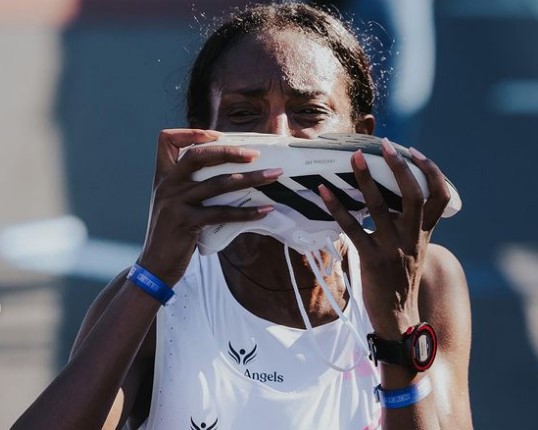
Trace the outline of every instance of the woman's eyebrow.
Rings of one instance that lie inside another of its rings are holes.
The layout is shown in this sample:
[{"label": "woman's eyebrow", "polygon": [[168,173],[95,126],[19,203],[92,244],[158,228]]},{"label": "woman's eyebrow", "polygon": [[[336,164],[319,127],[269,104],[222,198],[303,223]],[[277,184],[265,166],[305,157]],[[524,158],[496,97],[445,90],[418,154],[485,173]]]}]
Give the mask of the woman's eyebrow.
[{"label": "woman's eyebrow", "polygon": [[308,89],[304,88],[305,89],[297,88],[290,88],[286,90],[286,93],[291,96],[298,98],[313,98],[317,97],[322,96],[328,97],[328,95],[325,91],[312,89]]},{"label": "woman's eyebrow", "polygon": [[[265,96],[269,92],[269,88],[253,87],[247,87],[243,88],[239,88],[231,89],[227,91],[223,91],[223,95],[240,95],[245,97],[254,98],[260,98]],[[285,93],[289,96],[297,98],[313,98],[321,96],[325,96],[328,97],[328,94],[324,91],[312,89],[290,88],[285,89]]]},{"label": "woman's eyebrow", "polygon": [[223,95],[239,95],[251,98],[260,98],[266,95],[268,91],[266,88],[238,88],[236,89],[232,89],[228,91],[223,91]]}]

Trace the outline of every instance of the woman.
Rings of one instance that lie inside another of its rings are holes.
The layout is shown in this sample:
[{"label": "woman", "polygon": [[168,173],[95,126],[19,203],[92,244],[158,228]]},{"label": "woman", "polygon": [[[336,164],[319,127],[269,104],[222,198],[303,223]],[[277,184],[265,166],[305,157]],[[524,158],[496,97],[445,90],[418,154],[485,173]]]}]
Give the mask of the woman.
[{"label": "woman", "polygon": [[[456,258],[445,249],[429,244],[430,235],[449,199],[442,174],[432,162],[414,149],[412,159],[427,177],[431,196],[425,201],[403,158],[385,141],[382,153],[403,190],[403,214],[390,215],[359,151],[352,156],[353,169],[377,229],[369,235],[323,185],[318,190],[329,211],[350,239],[337,244],[345,258],[324,279],[340,307],[356,324],[364,338],[369,330],[376,366],[368,358],[364,346],[350,344],[341,323],[309,265],[299,253],[291,253],[292,268],[321,352],[352,363],[352,371],[332,371],[304,336],[304,323],[295,300],[281,242],[255,234],[242,234],[218,255],[202,257],[195,251],[198,234],[205,225],[260,220],[272,211],[273,207],[204,207],[201,202],[215,195],[274,182],[283,172],[277,168],[192,182],[191,175],[200,168],[227,162],[249,163],[259,155],[252,151],[218,144],[219,131],[249,131],[309,138],[328,132],[374,133],[374,88],[365,54],[353,35],[333,16],[303,4],[255,6],[233,16],[209,38],[194,65],[188,95],[190,129],[165,130],[159,135],[155,178],[146,240],[135,270],[123,273],[111,282],[92,305],[80,330],[69,364],[12,428],[17,429],[115,429],[129,422],[129,428],[168,429],[277,429],[471,429],[467,376],[470,345],[470,311],[465,277]],[[405,361],[395,364],[379,355],[382,343],[399,346],[404,332],[427,320],[437,333],[438,349],[432,368],[422,373]],[[168,286],[174,286],[177,302],[161,309],[170,292]],[[142,280],[150,278],[161,296],[145,290]],[[351,297],[344,285],[344,272],[353,280]],[[380,380],[378,391],[383,407],[374,399],[373,390]],[[206,148],[195,145],[216,140],[217,144]]]}]

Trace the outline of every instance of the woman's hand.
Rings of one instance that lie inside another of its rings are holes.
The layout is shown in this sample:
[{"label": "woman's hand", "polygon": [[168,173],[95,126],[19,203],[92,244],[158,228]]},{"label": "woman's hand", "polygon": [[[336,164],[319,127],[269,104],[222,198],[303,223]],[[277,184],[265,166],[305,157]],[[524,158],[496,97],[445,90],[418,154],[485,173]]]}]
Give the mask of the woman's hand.
[{"label": "woman's hand", "polygon": [[[191,178],[192,173],[204,167],[230,162],[237,163],[247,163],[259,157],[260,152],[233,146],[216,145],[207,147],[199,147],[195,145],[217,140],[221,133],[208,130],[180,129],[162,130],[158,140],[156,167],[148,225],[145,242],[140,258],[139,263],[171,286],[177,282],[185,271],[193,253],[199,232],[204,225],[231,222],[244,222],[262,218],[272,210],[272,206],[238,208],[227,206],[203,207],[202,202],[210,197],[241,189],[273,182],[282,173],[280,169],[272,169],[239,174],[221,175],[199,182],[194,182]],[[179,157],[181,149],[186,151]]]},{"label": "woman's hand", "polygon": [[364,302],[375,332],[384,339],[401,340],[401,334],[410,326],[420,322],[418,307],[418,292],[426,250],[433,230],[451,197],[443,175],[437,166],[414,149],[410,149],[414,162],[426,176],[430,194],[426,202],[419,186],[407,164],[388,140],[384,138],[383,147],[383,156],[393,173],[402,192],[403,213],[399,214],[390,213],[378,188],[370,174],[362,152],[358,151],[352,156],[352,165],[358,183],[376,227],[375,232],[369,235],[326,187],[320,185],[320,193],[328,209],[344,231],[350,238],[359,251]]}]

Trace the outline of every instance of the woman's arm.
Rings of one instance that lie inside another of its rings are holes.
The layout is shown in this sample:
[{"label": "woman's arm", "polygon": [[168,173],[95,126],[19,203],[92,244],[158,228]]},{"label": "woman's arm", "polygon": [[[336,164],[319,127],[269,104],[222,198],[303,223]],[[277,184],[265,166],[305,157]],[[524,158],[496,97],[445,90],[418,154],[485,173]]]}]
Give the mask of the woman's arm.
[{"label": "woman's arm", "polygon": [[[87,430],[102,429],[108,415],[107,428],[113,428],[125,413],[123,404],[132,404],[145,364],[144,356],[137,357],[151,327],[161,304],[130,281],[120,278],[111,289],[118,288],[116,292],[105,292],[102,302],[98,302],[78,338],[70,361],[56,378],[14,425],[12,430]],[[221,164],[226,162],[247,163],[255,158],[256,154],[238,147],[216,145],[191,148],[178,160],[181,149],[193,144],[213,141],[218,138],[218,133],[204,130],[164,130],[159,136],[156,168],[146,240],[138,263],[169,286],[173,286],[181,279],[188,265],[195,247],[198,233],[204,225],[225,222],[243,222],[263,218],[270,208],[266,207],[237,208],[224,206],[216,207],[204,207],[201,202],[215,195],[272,182],[280,175],[273,171],[257,171],[236,175],[222,175],[199,182],[191,181],[192,172],[205,166]],[[122,384],[129,387],[126,392],[119,391]]]},{"label": "woman's arm", "polygon": [[13,430],[51,429],[98,429],[102,427],[120,388],[151,325],[159,307],[159,303],[129,282],[123,282],[119,290],[59,375],[20,418],[13,426]]},{"label": "woman's arm", "polygon": [[[456,319],[446,320],[462,304],[468,307],[466,300],[447,300],[451,295],[440,296],[442,291],[447,292],[451,288],[461,292],[466,290],[465,280],[455,259],[434,259],[429,243],[432,232],[450,199],[444,176],[437,166],[416,150],[410,150],[414,162],[427,178],[429,195],[426,200],[408,165],[387,139],[383,141],[383,156],[393,173],[402,193],[402,214],[394,214],[389,212],[383,197],[371,175],[362,152],[358,151],[352,156],[352,163],[356,178],[376,227],[370,235],[341,204],[326,187],[320,186],[319,191],[328,209],[359,250],[364,303],[376,336],[385,341],[402,342],[402,333],[433,315],[434,303],[443,309],[435,323],[440,323],[439,353],[435,369],[419,373],[411,366],[380,363],[381,387],[382,391],[407,390],[424,379],[426,373],[432,373],[434,387],[433,392],[421,400],[401,408],[383,408],[382,425],[384,430],[436,430],[447,426],[446,410],[464,410],[446,378],[457,377],[456,390],[462,390],[466,399],[466,369],[468,365],[469,343],[464,341],[456,345],[452,342],[458,327]],[[463,415],[449,424],[450,429],[469,428],[470,418]],[[443,416],[439,415],[438,404],[444,401],[449,402]],[[424,292],[438,288],[428,301]],[[438,401],[434,398],[436,394],[443,398]],[[468,317],[468,311],[463,311],[463,315]]]},{"label": "woman's arm", "polygon": [[[397,366],[379,363],[382,377],[381,385],[387,389],[397,389],[416,383],[427,374],[431,378],[434,392],[414,406],[400,409],[384,409],[383,416],[384,429],[414,429],[471,430],[473,427],[470,406],[468,380],[468,373],[471,339],[471,315],[468,288],[463,269],[454,255],[444,248],[437,245],[429,245],[425,259],[418,300],[420,320],[429,322],[435,330],[438,342],[438,349],[434,363],[430,369],[423,373],[412,373]],[[403,427],[405,422],[410,423],[411,427]]]},{"label": "woman's arm", "polygon": [[[122,385],[115,398],[102,430],[112,430],[123,427],[128,419],[132,428],[138,428],[148,416],[152,389],[156,339],[156,322],[154,321],[149,330],[124,378]],[[86,337],[90,332],[109,304],[120,290],[127,275],[128,269],[121,273],[102,291],[88,310],[85,317],[71,351],[70,360],[76,353]]]},{"label": "woman's arm", "polygon": [[436,329],[439,345],[436,359],[429,372],[433,382],[435,403],[441,429],[472,430],[472,421],[469,396],[468,373],[470,355],[472,327],[469,293],[465,275],[457,258],[449,250],[437,245],[429,245],[420,286],[419,305],[421,319],[429,322]]}]

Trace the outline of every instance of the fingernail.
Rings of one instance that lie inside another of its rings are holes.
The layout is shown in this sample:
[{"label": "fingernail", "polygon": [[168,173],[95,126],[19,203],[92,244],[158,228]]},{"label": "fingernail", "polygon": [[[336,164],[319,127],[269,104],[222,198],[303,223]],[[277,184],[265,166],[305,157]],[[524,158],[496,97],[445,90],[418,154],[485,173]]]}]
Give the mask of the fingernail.
[{"label": "fingernail", "polygon": [[224,133],[214,130],[205,130],[205,134],[211,137],[215,137],[217,138],[224,135]]},{"label": "fingernail", "polygon": [[356,167],[360,170],[367,170],[368,168],[364,155],[361,150],[359,150],[355,152],[353,156]]},{"label": "fingernail", "polygon": [[242,156],[248,158],[258,158],[260,155],[260,151],[251,149],[240,148],[240,156]]},{"label": "fingernail", "polygon": [[321,184],[318,186],[318,190],[320,194],[320,195],[323,199],[328,200],[331,198],[331,194],[329,189],[323,184]]},{"label": "fingernail", "polygon": [[388,155],[393,156],[397,155],[397,153],[393,145],[387,138],[383,138],[382,141],[382,145],[384,149]]},{"label": "fingernail", "polygon": [[283,173],[283,169],[281,168],[275,168],[271,169],[267,169],[262,172],[263,177],[266,179],[275,179],[282,175]]},{"label": "fingernail", "polygon": [[421,161],[426,160],[426,156],[416,149],[410,146],[409,151],[413,157]]},{"label": "fingernail", "polygon": [[257,207],[257,210],[258,214],[266,214],[272,212],[274,209],[274,207],[270,205],[266,206],[263,206]]}]

